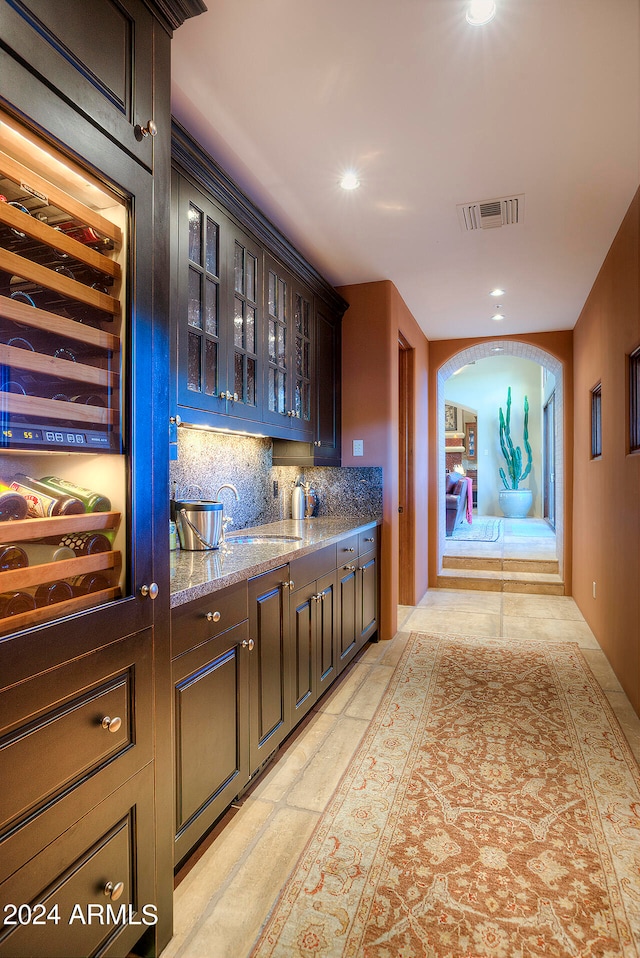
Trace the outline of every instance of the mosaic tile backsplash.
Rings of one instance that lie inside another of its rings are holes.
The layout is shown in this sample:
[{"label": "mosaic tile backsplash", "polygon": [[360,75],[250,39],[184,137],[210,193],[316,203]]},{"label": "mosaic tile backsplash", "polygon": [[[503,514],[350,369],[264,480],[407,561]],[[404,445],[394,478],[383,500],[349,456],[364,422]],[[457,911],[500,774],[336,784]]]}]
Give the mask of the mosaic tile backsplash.
[{"label": "mosaic tile backsplash", "polygon": [[288,518],[291,513],[291,491],[297,476],[302,475],[305,481],[310,482],[319,497],[318,516],[375,519],[382,515],[382,469],[378,467],[341,468],[331,467],[297,468],[272,465],[272,440],[184,429],[178,432],[178,460],[170,463],[170,495],[194,498],[202,494],[203,498],[215,498],[219,487],[225,483],[232,483],[238,490],[239,502],[228,488],[221,491],[218,498],[225,503],[225,512],[234,519],[231,528],[236,530]]}]

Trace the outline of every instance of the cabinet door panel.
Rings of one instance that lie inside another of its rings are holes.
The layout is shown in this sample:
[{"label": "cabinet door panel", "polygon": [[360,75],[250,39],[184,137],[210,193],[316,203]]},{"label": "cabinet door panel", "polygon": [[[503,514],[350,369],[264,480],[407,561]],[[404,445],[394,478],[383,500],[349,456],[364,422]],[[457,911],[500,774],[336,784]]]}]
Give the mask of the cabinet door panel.
[{"label": "cabinet door panel", "polygon": [[[10,958],[22,956],[46,955],[52,958],[79,958],[91,954],[127,954],[144,929],[142,909],[154,901],[153,767],[148,765],[137,776],[98,805],[73,828],[63,834],[0,886],[0,901],[34,905],[42,901],[48,913],[57,903],[60,920],[57,925],[47,922],[42,925],[32,923],[3,929],[0,935],[0,956]],[[106,882],[123,885],[121,896],[112,902],[105,894]],[[108,905],[116,915],[122,907],[124,918],[117,923],[99,920],[98,914],[106,915]],[[87,920],[89,906],[94,909],[92,922]]]},{"label": "cabinet door panel", "polygon": [[293,714],[292,719],[294,726],[310,708],[316,698],[316,640],[317,602],[314,584],[291,595],[290,661],[292,678],[293,702]]},{"label": "cabinet door panel", "polygon": [[338,581],[340,624],[340,640],[339,653],[340,669],[342,669],[355,654],[358,635],[357,616],[358,606],[357,573],[356,566],[342,569],[338,571]]},{"label": "cabinet door panel", "polygon": [[282,583],[289,580],[288,566],[284,566],[249,580],[249,613],[250,635],[255,644],[250,657],[250,771],[254,772],[280,743],[291,728],[290,709],[290,672],[287,666],[287,653],[289,625],[289,595]]},{"label": "cabinet door panel", "polygon": [[226,380],[228,389],[233,398],[226,402],[224,412],[231,417],[247,420],[260,419],[262,404],[261,376],[262,348],[262,249],[256,241],[238,229],[230,221],[227,238],[228,265],[226,287],[225,313],[222,318],[232,332],[229,338]]},{"label": "cabinet door panel", "polygon": [[174,660],[175,708],[176,822],[175,859],[179,862],[246,783],[248,776],[248,706],[247,695],[248,649],[241,646],[248,635],[248,623],[244,622],[184,655]]},{"label": "cabinet door panel", "polygon": [[337,581],[337,576],[335,572],[318,580],[318,594],[322,596],[317,605],[317,619],[318,669],[318,695],[331,684],[338,674],[339,656],[339,645]]},{"label": "cabinet door panel", "polygon": [[369,553],[360,558],[359,564],[360,584],[359,609],[359,646],[363,644],[375,631],[377,627],[378,587],[378,571],[377,554]]},{"label": "cabinet door panel", "polygon": [[153,163],[153,137],[136,134],[135,125],[146,128],[149,120],[153,119],[153,17],[141,0],[68,0],[64,3],[52,3],[47,0],[24,0],[14,4],[3,4],[3,40],[15,49],[29,49],[32,66],[72,104],[82,104],[82,111],[133,156],[151,168]]}]

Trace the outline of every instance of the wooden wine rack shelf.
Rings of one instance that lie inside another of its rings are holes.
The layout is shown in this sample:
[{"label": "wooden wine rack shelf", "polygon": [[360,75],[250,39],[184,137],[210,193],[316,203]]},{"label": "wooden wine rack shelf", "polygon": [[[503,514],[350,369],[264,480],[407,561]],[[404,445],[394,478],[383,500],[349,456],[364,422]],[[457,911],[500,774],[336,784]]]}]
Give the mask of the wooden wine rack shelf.
[{"label": "wooden wine rack shelf", "polygon": [[121,279],[121,269],[117,262],[69,236],[60,230],[51,227],[8,203],[0,202],[0,222],[27,235],[51,248],[63,253],[117,281]]},{"label": "wooden wine rack shelf", "polygon": [[121,513],[114,511],[87,513],[79,515],[63,516],[17,520],[11,520],[0,523],[0,544],[4,545],[56,536],[61,538],[71,533],[118,530],[121,519]]},{"label": "wooden wine rack shelf", "polygon": [[30,281],[40,286],[53,291],[67,298],[107,313],[114,317],[120,317],[120,303],[116,298],[84,284],[6,249],[0,249],[0,270]]},{"label": "wooden wine rack shelf", "polygon": [[[97,606],[120,596],[121,590],[116,584],[121,576],[122,558],[120,551],[109,551],[0,572],[0,593],[12,592],[35,588],[39,585],[83,575],[92,572],[103,572],[112,583],[109,589],[81,595],[27,612],[0,619],[0,634],[5,634]],[[0,523],[0,544],[17,544],[53,536],[62,538],[70,533],[117,531],[121,520],[121,512],[107,512],[33,519],[11,520]]]},{"label": "wooden wine rack shelf", "polygon": [[33,307],[28,304],[0,295],[0,317],[11,320],[26,326],[44,331],[103,349],[115,352],[119,350],[120,342],[119,338],[108,332],[79,323],[49,311]]},{"label": "wooden wine rack shelf", "polygon": [[74,381],[102,387],[118,388],[119,382],[119,375],[104,369],[35,352],[20,348],[0,344],[0,364],[36,373]]},{"label": "wooden wine rack shelf", "polygon": [[118,422],[119,416],[116,410],[89,404],[82,404],[10,393],[0,393],[0,407],[6,413],[30,417],[41,417],[66,421],[83,424],[89,424],[112,425]]},{"label": "wooden wine rack shelf", "polygon": [[109,588],[109,589],[78,596],[68,600],[39,608],[31,611],[0,619],[0,635],[16,632],[35,625],[88,609],[93,608],[120,597],[122,592],[119,587]]},{"label": "wooden wine rack shelf", "polygon": [[23,183],[28,184],[30,188],[47,197],[48,201],[61,209],[73,217],[92,227],[102,234],[111,239],[120,247],[122,240],[122,235],[120,229],[110,221],[46,179],[3,152],[0,152],[0,173],[19,185]]}]

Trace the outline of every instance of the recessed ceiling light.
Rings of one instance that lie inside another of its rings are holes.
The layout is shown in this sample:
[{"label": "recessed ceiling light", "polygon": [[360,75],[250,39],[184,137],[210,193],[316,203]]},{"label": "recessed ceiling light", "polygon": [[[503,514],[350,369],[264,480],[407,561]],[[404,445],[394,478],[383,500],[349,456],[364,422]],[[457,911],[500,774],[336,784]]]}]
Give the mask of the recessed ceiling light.
[{"label": "recessed ceiling light", "polygon": [[500,288],[496,288],[491,291],[490,295],[496,297],[501,296],[504,294],[505,290]]},{"label": "recessed ceiling light", "polygon": [[503,314],[497,313],[492,316],[492,320],[498,321],[506,318]]},{"label": "recessed ceiling light", "polygon": [[349,170],[344,173],[340,181],[341,188],[348,191],[356,189],[360,186],[360,181],[355,171]]},{"label": "recessed ceiling light", "polygon": [[484,25],[490,22],[496,16],[496,5],[494,0],[470,0],[467,6],[466,19],[469,24],[474,25]]},{"label": "recessed ceiling light", "polygon": [[499,346],[494,346],[496,347],[492,347],[492,351],[495,352],[499,352],[503,351],[503,347]]}]

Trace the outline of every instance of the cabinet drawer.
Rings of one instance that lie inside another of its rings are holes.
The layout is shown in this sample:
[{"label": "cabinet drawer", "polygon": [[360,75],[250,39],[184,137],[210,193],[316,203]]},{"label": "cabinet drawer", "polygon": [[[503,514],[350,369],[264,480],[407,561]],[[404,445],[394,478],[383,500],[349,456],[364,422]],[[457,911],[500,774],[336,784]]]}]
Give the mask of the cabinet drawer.
[{"label": "cabinet drawer", "polygon": [[248,617],[247,582],[243,581],[176,608],[171,612],[172,632],[172,657],[176,657],[236,625]]},{"label": "cabinet drawer", "polygon": [[296,589],[300,588],[322,576],[335,571],[336,567],[336,545],[331,545],[317,551],[301,557],[290,560],[290,573]]},{"label": "cabinet drawer", "polygon": [[[0,936],[0,958],[41,955],[64,958],[100,954],[126,954],[154,917],[153,765],[149,765],[132,780],[102,802],[75,826],[63,834],[0,886],[0,901],[5,921],[9,913],[4,908],[9,903],[28,905],[43,922],[4,927]],[[55,906],[60,921],[46,920],[46,915],[55,915]],[[109,881],[116,897],[113,901],[107,893]]]},{"label": "cabinet drawer", "polygon": [[95,653],[59,667],[0,693],[0,778],[5,786],[0,792],[0,880],[58,834],[104,794],[117,786],[152,759],[152,675],[151,630],[110,645]]},{"label": "cabinet drawer", "polygon": [[358,554],[358,534],[356,533],[339,541],[337,545],[337,568],[339,569],[343,566],[350,563]]},{"label": "cabinet drawer", "polygon": [[372,528],[359,533],[358,536],[358,555],[362,555],[376,549],[377,545],[377,528]]}]

